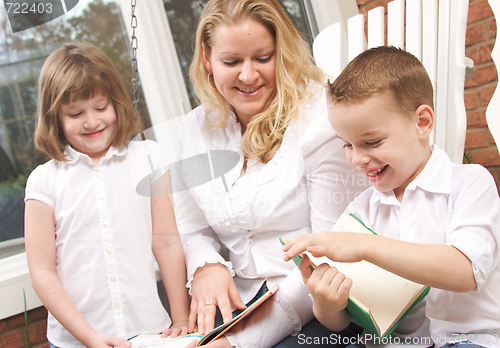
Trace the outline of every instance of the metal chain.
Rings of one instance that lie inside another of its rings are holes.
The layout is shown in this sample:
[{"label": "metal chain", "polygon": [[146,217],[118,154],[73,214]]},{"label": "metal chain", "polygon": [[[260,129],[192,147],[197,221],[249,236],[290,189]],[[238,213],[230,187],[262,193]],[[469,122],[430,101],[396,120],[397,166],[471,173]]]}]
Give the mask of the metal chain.
[{"label": "metal chain", "polygon": [[135,34],[135,30],[137,27],[137,18],[135,14],[136,0],[131,0],[131,21],[132,33],[131,38],[132,60],[132,73],[133,95],[133,103],[135,107],[136,112],[138,112],[139,93],[138,86],[138,75],[137,54],[138,42],[137,38]]}]

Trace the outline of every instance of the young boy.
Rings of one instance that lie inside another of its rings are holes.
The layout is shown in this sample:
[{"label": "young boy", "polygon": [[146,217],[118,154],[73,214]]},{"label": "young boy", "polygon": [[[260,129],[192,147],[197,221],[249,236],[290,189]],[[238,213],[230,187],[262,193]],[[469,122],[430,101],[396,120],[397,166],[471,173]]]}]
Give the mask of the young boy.
[{"label": "young boy", "polygon": [[[430,333],[436,347],[458,344],[462,347],[499,347],[500,323],[499,221],[500,203],[494,180],[486,169],[478,165],[460,165],[452,163],[446,153],[435,145],[430,146],[429,139],[434,123],[432,83],[420,61],[410,54],[394,47],[380,47],[366,51],[353,60],[330,87],[331,104],[329,112],[330,123],[344,143],[347,158],[351,164],[364,173],[373,186],[355,199],[346,209],[376,231],[378,235],[326,232],[301,236],[284,246],[286,262],[307,249],[313,256],[326,256],[335,261],[347,262],[368,261],[407,279],[432,287],[424,302],[412,311],[396,330],[410,335],[422,326],[430,324]],[[304,257],[300,267],[304,280],[314,300],[314,312],[319,321],[331,329],[340,330],[351,320],[345,309],[352,281],[325,264],[320,266],[311,274],[308,265],[308,258]]]}]

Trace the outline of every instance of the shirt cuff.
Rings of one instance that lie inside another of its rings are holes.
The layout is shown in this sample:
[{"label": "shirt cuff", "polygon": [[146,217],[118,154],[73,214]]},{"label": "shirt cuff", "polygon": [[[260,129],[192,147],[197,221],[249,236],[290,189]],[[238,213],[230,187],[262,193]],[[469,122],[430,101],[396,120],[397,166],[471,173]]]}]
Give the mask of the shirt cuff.
[{"label": "shirt cuff", "polygon": [[235,275],[231,262],[225,261],[223,257],[219,253],[220,248],[212,238],[206,236],[198,235],[187,240],[183,243],[187,272],[187,282],[186,287],[189,287],[191,294],[191,284],[196,270],[208,263],[220,263],[226,266],[231,276]]}]

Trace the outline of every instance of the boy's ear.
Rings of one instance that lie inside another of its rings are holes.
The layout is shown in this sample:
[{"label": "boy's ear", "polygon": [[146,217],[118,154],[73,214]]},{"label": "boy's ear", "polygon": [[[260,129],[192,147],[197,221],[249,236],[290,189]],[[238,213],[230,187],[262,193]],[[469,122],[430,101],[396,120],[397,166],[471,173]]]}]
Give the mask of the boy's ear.
[{"label": "boy's ear", "polygon": [[419,108],[415,111],[414,118],[416,122],[417,132],[419,138],[424,139],[428,138],[430,135],[434,126],[434,113],[432,108],[428,105],[423,105],[419,106]]}]

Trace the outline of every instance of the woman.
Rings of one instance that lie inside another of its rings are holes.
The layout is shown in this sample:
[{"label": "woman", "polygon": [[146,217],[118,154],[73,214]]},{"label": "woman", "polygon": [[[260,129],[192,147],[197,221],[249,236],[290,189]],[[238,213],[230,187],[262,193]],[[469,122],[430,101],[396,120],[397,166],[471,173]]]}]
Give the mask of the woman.
[{"label": "woman", "polygon": [[[239,310],[269,287],[280,283],[280,290],[243,324],[214,344],[218,346],[270,347],[290,335],[299,333],[304,325],[313,318],[311,300],[294,263],[283,263],[279,237],[291,238],[307,233],[329,230],[354,196],[366,189],[366,183],[347,163],[342,145],[328,123],[326,95],[321,71],[314,65],[307,45],[276,0],[210,0],[204,9],[196,35],[195,52],[191,68],[191,79],[202,105],[186,116],[180,128],[180,154],[183,159],[209,152],[212,156],[211,170],[217,171],[212,150],[230,150],[239,162],[221,177],[194,187],[195,177],[203,174],[185,168],[182,177],[189,190],[179,193],[175,199],[177,221],[184,247],[192,296],[190,328],[197,322],[199,332],[206,332],[213,328],[217,305],[225,321],[231,318],[231,302]],[[229,263],[220,254],[220,244],[229,250]],[[285,340],[283,344],[290,348],[291,343]]]}]

